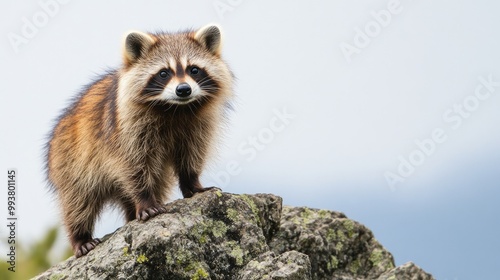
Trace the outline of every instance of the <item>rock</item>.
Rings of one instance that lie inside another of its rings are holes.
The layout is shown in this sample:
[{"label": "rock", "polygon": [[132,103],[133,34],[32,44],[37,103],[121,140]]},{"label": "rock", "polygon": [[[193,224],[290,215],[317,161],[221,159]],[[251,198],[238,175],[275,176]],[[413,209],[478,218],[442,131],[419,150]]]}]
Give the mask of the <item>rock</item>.
[{"label": "rock", "polygon": [[423,280],[430,280],[434,279],[431,275],[427,273],[413,263],[410,262],[386,272],[379,277],[378,280],[397,280],[402,279]]},{"label": "rock", "polygon": [[342,213],[298,207],[282,207],[282,198],[268,194],[246,195],[234,195],[215,190],[198,194],[192,198],[178,200],[166,205],[167,212],[146,222],[133,221],[103,238],[103,242],[87,255],[78,259],[73,257],[51,268],[33,279],[243,279],[425,279],[434,279],[411,262],[395,269],[393,258],[375,239],[370,230],[358,223],[348,219]]},{"label": "rock", "polygon": [[311,268],[309,259],[307,255],[294,251],[289,251],[277,256],[272,252],[268,252],[249,262],[239,273],[237,279],[246,280],[277,279],[292,280],[311,279]]},{"label": "rock", "polygon": [[343,213],[321,210],[315,210],[304,207],[284,207],[282,215],[282,222],[278,233],[270,242],[271,249],[278,254],[292,250],[296,250],[308,255],[311,262],[313,279],[328,279],[346,277],[356,277],[365,279],[375,279],[386,271],[394,268],[394,261],[392,255],[383,248],[375,239],[371,231],[357,222],[347,219]]}]

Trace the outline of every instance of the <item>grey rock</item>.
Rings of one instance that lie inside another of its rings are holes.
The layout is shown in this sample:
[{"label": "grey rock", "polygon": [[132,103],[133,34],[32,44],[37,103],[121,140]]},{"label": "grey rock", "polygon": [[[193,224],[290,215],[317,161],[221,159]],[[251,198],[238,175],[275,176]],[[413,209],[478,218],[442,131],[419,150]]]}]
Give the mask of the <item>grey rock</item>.
[{"label": "grey rock", "polygon": [[33,279],[248,279],[421,279],[425,280],[433,278],[412,263],[394,269],[393,256],[381,246],[366,227],[345,217],[342,213],[298,207],[282,207],[282,198],[268,194],[246,195],[234,195],[215,190],[196,195],[192,198],[178,200],[166,205],[167,212],[146,222],[133,221],[103,238],[103,242],[87,255],[78,259],[72,257],[41,274]]},{"label": "grey rock", "polygon": [[381,275],[377,280],[405,280],[409,279],[414,280],[433,280],[434,278],[429,274],[424,271],[414,263],[410,262],[405,264],[391,270]]},{"label": "grey rock", "polygon": [[349,277],[345,279],[359,278],[366,279],[375,279],[386,271],[394,268],[394,261],[392,255],[376,241],[371,231],[362,225],[345,217],[343,213],[324,210],[318,210],[305,207],[284,207],[280,229],[270,243],[271,248],[277,255],[293,249],[308,255],[311,262],[313,279],[327,279]]},{"label": "grey rock", "polygon": [[247,263],[245,267],[240,271],[237,279],[240,280],[283,279],[296,280],[311,279],[311,268],[308,256],[296,251],[289,251],[277,256],[272,252],[268,252]]}]

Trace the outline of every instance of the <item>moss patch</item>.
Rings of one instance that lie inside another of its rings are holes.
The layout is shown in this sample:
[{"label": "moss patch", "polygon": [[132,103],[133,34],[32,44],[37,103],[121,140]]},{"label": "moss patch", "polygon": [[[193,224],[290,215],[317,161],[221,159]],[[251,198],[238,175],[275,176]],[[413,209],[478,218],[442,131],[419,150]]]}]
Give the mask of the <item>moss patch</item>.
[{"label": "moss patch", "polygon": [[336,248],[337,252],[341,252],[343,248],[343,244],[340,242],[338,242],[335,246],[335,250]]},{"label": "moss patch", "polygon": [[306,207],[304,207],[303,210],[304,211],[300,214],[302,219],[307,220],[309,220],[315,213],[313,211]]},{"label": "moss patch", "polygon": [[226,224],[224,222],[220,221],[214,221],[210,229],[214,237],[219,238],[225,235],[228,229]]},{"label": "moss patch", "polygon": [[150,260],[143,254],[141,254],[141,256],[140,254],[136,260],[137,262],[141,264],[146,262]]},{"label": "moss patch", "polygon": [[334,230],[330,228],[327,231],[326,237],[327,241],[327,242],[332,243],[337,239],[337,234],[336,236],[335,230]]},{"label": "moss patch", "polygon": [[239,214],[237,210],[230,208],[228,209],[227,210],[227,214],[226,214],[229,219],[234,222],[238,221]]},{"label": "moss patch", "polygon": [[331,212],[327,210],[322,209],[317,212],[320,218],[331,218]]},{"label": "moss patch", "polygon": [[209,276],[208,272],[202,268],[198,268],[195,273],[191,278],[192,280],[196,280],[207,279]]},{"label": "moss patch", "polygon": [[345,242],[347,239],[343,231],[341,230],[337,230],[337,237],[340,242]]},{"label": "moss patch", "polygon": [[258,208],[253,200],[247,195],[240,195],[240,197],[243,201],[247,203],[247,204],[251,209],[252,213],[253,211],[255,221],[256,223],[260,224],[259,217],[259,212]]},{"label": "moss patch", "polygon": [[209,220],[209,221],[203,223],[199,223],[193,226],[190,233],[196,239],[202,244],[209,242],[212,236],[216,238],[224,237],[228,229],[227,225],[224,222],[220,221]]},{"label": "moss patch", "polygon": [[357,275],[358,272],[361,267],[361,262],[357,259],[353,261],[352,261],[350,265],[349,264],[349,269],[352,274]]},{"label": "moss patch", "polygon": [[354,235],[355,234],[354,229],[354,222],[351,220],[345,219],[342,223],[346,230],[347,230],[347,234],[349,238],[352,238]]},{"label": "moss patch", "polygon": [[230,255],[234,258],[235,258],[236,265],[240,266],[243,265],[243,257],[244,255],[242,250],[240,246],[236,246],[231,250]]},{"label": "moss patch", "polygon": [[330,261],[330,262],[327,263],[327,269],[331,271],[332,270],[334,270],[338,268],[339,261],[338,260],[335,255],[334,257],[332,254]]},{"label": "moss patch", "polygon": [[224,247],[229,247],[231,251],[227,253],[235,260],[235,264],[239,266],[242,266],[244,262],[244,253],[242,249],[236,241],[230,241],[226,242],[227,246],[222,246]]},{"label": "moss patch", "polygon": [[378,266],[382,260],[383,257],[382,250],[378,249],[374,249],[371,253],[369,259],[373,266]]},{"label": "moss patch", "polygon": [[61,274],[53,274],[55,275],[51,275],[49,279],[50,280],[58,280],[63,279],[65,275]]}]

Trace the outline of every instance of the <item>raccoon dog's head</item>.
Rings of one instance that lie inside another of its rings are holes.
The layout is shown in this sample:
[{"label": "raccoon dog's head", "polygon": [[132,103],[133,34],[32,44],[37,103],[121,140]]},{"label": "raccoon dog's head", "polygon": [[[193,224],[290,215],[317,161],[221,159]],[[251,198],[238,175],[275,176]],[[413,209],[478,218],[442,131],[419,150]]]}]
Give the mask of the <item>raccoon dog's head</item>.
[{"label": "raccoon dog's head", "polygon": [[232,93],[232,75],[228,67],[221,58],[222,36],[220,28],[215,25],[208,25],[198,30],[179,33],[157,33],[153,34],[134,31],[129,32],[125,37],[123,45],[123,65],[119,87],[120,101],[131,101],[136,104],[155,105],[169,105],[164,108],[169,108],[175,105],[180,106],[188,104],[201,105],[205,103],[225,103]]}]

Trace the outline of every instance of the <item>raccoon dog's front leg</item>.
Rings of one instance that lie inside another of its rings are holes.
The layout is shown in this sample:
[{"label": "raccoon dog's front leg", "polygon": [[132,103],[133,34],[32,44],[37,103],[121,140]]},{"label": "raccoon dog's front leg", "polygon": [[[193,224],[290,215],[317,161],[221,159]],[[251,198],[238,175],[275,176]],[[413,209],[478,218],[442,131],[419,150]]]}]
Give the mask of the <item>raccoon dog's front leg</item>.
[{"label": "raccoon dog's front leg", "polygon": [[190,198],[196,193],[202,192],[213,189],[217,189],[217,187],[210,187],[204,188],[199,181],[199,173],[182,171],[180,172],[179,173],[179,185],[184,198]]},{"label": "raccoon dog's front leg", "polygon": [[[61,196],[62,205],[64,216],[64,223],[68,233],[75,256],[78,258],[86,254],[97,246],[100,242],[100,240],[92,237],[92,234],[97,217],[103,206],[104,200],[99,198],[95,193],[76,192],[70,193],[69,192]],[[73,189],[90,189],[90,187],[81,185],[76,185]]]},{"label": "raccoon dog's front leg", "polygon": [[135,205],[136,213],[136,218],[141,221],[145,221],[149,219],[158,215],[166,212],[166,208],[162,205],[161,197],[156,197],[159,195],[155,195],[155,188],[158,188],[160,186],[154,186],[147,182],[146,178],[148,176],[145,172],[139,171],[134,178],[133,182],[134,188]]}]

